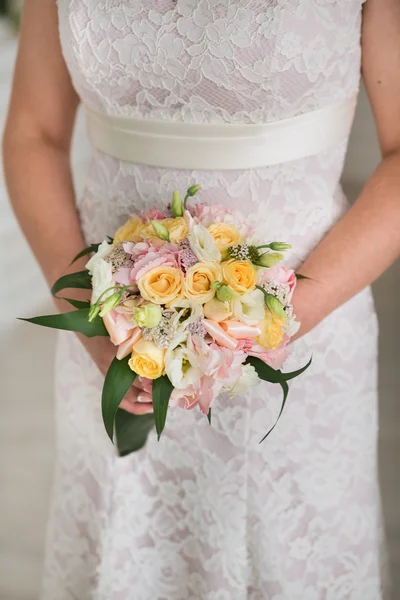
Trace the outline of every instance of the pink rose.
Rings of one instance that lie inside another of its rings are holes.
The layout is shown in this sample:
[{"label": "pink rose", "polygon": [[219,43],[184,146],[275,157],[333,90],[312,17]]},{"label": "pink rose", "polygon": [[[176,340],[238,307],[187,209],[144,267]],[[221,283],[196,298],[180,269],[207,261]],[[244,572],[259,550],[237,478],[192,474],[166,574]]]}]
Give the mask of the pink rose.
[{"label": "pink rose", "polygon": [[283,342],[280,347],[275,350],[267,349],[256,343],[253,339],[239,340],[236,352],[241,351],[246,355],[258,358],[276,370],[281,369],[289,355],[288,344],[290,340],[289,336],[285,336]]},{"label": "pink rose", "polygon": [[157,247],[148,242],[145,242],[132,245],[135,247],[128,247],[128,243],[124,245],[124,249],[129,252],[135,261],[132,268],[127,268],[123,267],[117,270],[114,277],[117,282],[123,285],[135,284],[150,270],[159,266],[163,265],[171,267],[179,267],[179,256],[180,248],[177,244],[163,243],[162,247]]},{"label": "pink rose", "polygon": [[103,317],[104,324],[110,336],[111,341],[115,345],[121,344],[131,337],[136,326],[128,317],[126,314],[120,313],[116,310],[112,310]]},{"label": "pink rose", "polygon": [[296,285],[297,281],[296,276],[294,271],[285,267],[281,265],[275,265],[265,271],[262,278],[262,282],[270,281],[282,284],[286,284],[289,288],[288,301],[290,302],[292,298]]},{"label": "pink rose", "polygon": [[144,211],[141,216],[142,220],[146,222],[149,222],[153,220],[161,220],[167,217],[167,211],[160,211],[157,207],[153,206],[152,208],[147,211]]}]

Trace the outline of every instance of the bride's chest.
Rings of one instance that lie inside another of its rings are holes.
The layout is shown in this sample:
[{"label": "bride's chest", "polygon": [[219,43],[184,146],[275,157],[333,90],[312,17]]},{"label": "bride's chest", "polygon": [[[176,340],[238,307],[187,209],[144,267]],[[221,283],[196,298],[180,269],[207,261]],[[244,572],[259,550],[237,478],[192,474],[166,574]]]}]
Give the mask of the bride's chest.
[{"label": "bride's chest", "polygon": [[[107,101],[112,95],[120,106],[129,97],[129,103],[137,106],[141,102],[165,107],[187,102],[187,98],[197,96],[204,103],[219,104],[225,101],[229,113],[250,109],[259,113],[268,97],[286,95],[286,101],[292,103],[290,87],[296,88],[295,96],[309,93],[311,89],[329,81],[340,85],[339,78],[359,68],[358,62],[361,13],[361,0],[69,0],[58,0],[61,36],[64,54],[79,93],[90,102],[101,96]],[[237,101],[230,106],[233,96]]]}]

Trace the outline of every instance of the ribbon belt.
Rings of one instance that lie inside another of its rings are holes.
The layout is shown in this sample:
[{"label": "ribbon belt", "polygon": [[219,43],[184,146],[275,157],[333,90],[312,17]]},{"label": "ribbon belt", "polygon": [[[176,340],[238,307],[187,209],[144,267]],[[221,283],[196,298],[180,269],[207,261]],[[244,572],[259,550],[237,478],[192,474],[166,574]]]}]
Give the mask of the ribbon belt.
[{"label": "ribbon belt", "polygon": [[292,161],[323,152],[336,145],[349,136],[356,104],[356,95],[344,102],[278,121],[261,124],[199,124],[130,118],[122,116],[111,116],[86,107],[89,136],[95,149],[120,160],[137,164],[175,169],[192,170],[224,170],[249,169]]}]

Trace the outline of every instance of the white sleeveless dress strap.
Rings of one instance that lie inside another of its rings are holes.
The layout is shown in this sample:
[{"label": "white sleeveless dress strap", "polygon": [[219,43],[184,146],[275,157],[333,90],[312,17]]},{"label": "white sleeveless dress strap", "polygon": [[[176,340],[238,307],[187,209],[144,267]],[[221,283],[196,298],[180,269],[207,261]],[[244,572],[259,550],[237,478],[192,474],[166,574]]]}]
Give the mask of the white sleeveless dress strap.
[{"label": "white sleeveless dress strap", "polygon": [[354,95],[344,102],[326,107],[290,118],[263,124],[199,124],[140,119],[121,116],[111,116],[86,107],[89,136],[95,149],[120,160],[137,164],[175,169],[224,170],[249,169],[287,162],[318,154],[327,150],[348,137],[353,120],[357,97]]}]

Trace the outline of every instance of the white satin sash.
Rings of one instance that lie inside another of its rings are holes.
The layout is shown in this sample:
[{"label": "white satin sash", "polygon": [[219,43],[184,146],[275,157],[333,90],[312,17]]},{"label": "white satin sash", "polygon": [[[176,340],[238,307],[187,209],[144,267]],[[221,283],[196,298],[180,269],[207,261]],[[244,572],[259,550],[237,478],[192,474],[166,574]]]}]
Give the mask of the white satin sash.
[{"label": "white satin sash", "polygon": [[118,159],[137,164],[175,169],[194,170],[225,170],[248,169],[288,162],[323,152],[336,145],[348,137],[353,120],[356,103],[356,95],[341,103],[282,120],[263,124],[199,124],[130,118],[122,116],[111,116],[86,107],[89,137],[97,150]]}]

